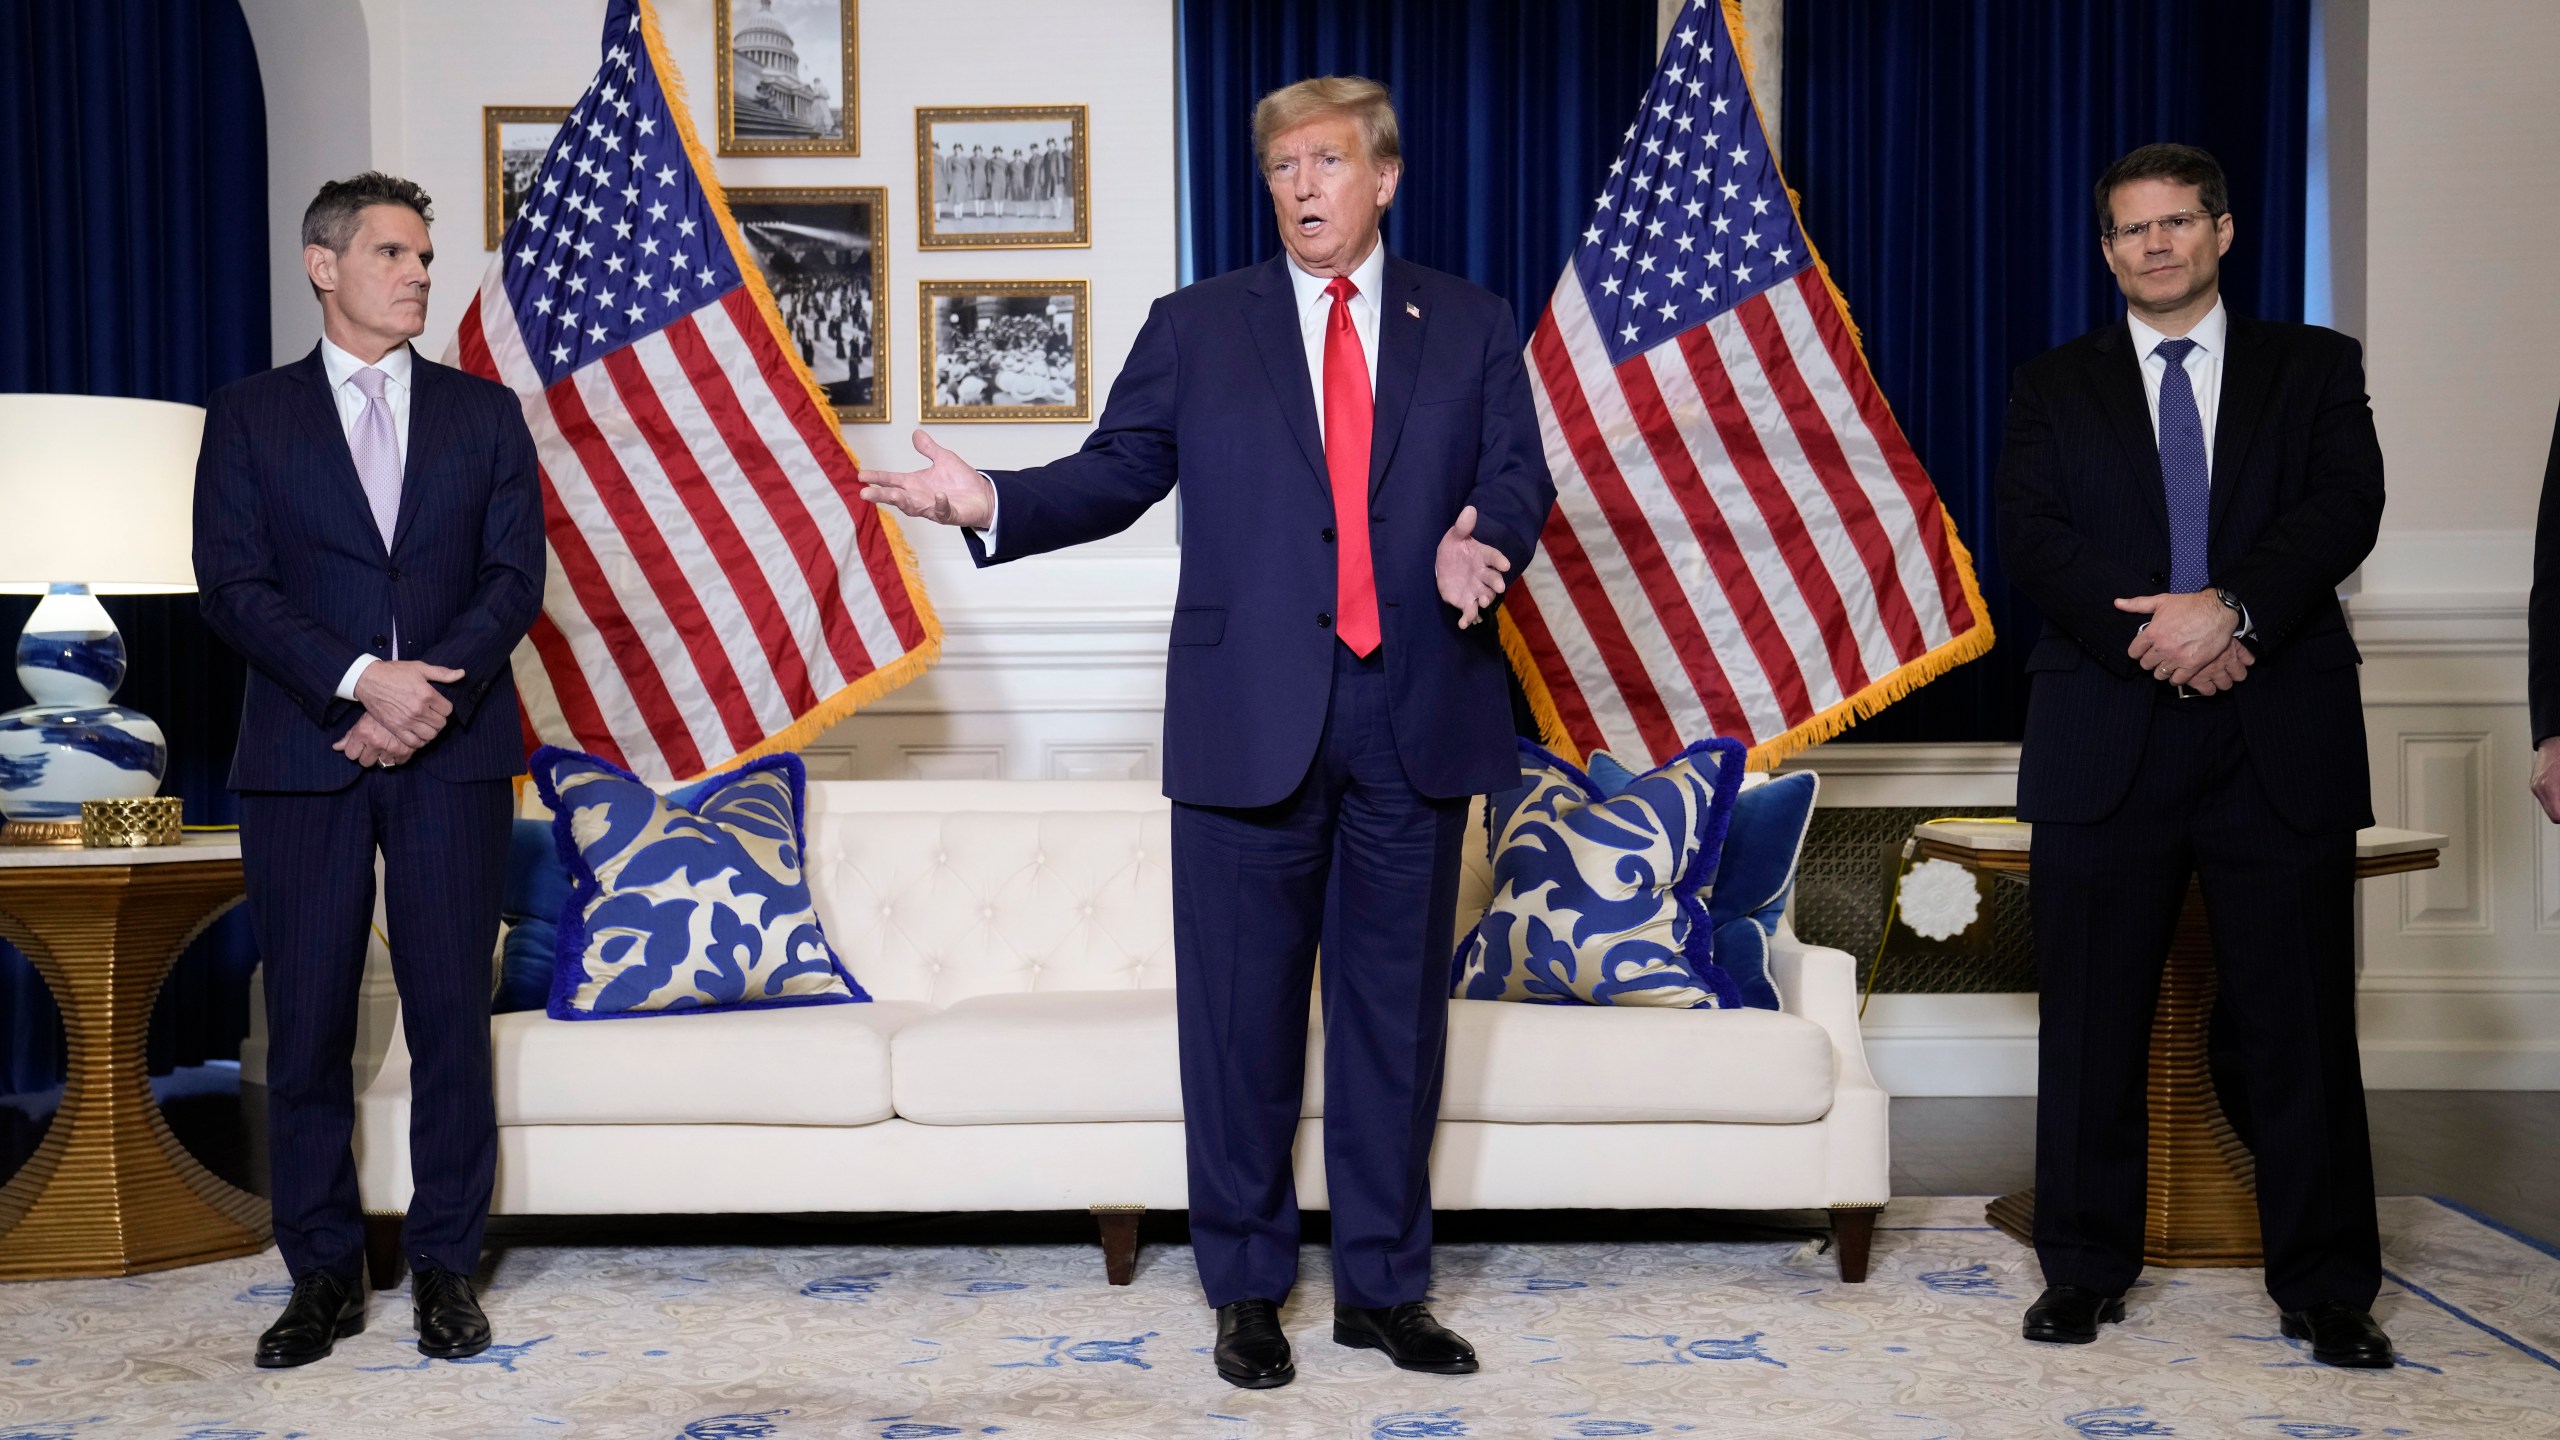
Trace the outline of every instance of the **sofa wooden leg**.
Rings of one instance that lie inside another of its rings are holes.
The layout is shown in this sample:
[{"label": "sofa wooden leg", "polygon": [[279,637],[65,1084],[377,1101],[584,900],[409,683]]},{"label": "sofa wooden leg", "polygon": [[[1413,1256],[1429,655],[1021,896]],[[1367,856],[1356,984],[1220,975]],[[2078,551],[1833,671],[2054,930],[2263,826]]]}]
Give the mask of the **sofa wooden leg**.
[{"label": "sofa wooden leg", "polygon": [[404,1214],[367,1212],[364,1217],[365,1253],[371,1288],[378,1292],[394,1289],[406,1278],[401,1243]]},{"label": "sofa wooden leg", "polygon": [[1830,1209],[1839,1273],[1844,1283],[1862,1283],[1867,1279],[1873,1233],[1880,1206],[1835,1206]]},{"label": "sofa wooden leg", "polygon": [[1108,1283],[1114,1286],[1125,1286],[1133,1283],[1139,1244],[1140,1226],[1146,1207],[1125,1205],[1094,1205],[1091,1211],[1098,1225],[1104,1256]]}]

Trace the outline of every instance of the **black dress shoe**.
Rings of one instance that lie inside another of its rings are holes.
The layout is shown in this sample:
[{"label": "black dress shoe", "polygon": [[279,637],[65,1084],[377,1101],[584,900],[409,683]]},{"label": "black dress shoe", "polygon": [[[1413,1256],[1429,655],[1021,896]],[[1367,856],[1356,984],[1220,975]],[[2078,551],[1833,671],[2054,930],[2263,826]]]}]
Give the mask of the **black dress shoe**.
[{"label": "black dress shoe", "polygon": [[1247,1298],[1217,1308],[1217,1337],[1213,1356],[1218,1374],[1232,1385],[1248,1389],[1273,1388],[1288,1384],[1295,1376],[1290,1344],[1278,1321],[1278,1304],[1269,1300]]},{"label": "black dress shoe", "polygon": [[2281,1312],[2281,1333],[2287,1338],[2310,1340],[2315,1361],[2332,1366],[2355,1368],[2392,1368],[2396,1362],[2393,1343],[2366,1309],[2343,1301],[2317,1303],[2303,1310]]},{"label": "black dress shoe", "polygon": [[1466,1374],[1478,1371],[1477,1355],[1470,1343],[1436,1321],[1425,1303],[1416,1301],[1374,1310],[1336,1304],[1333,1338],[1338,1345],[1381,1350],[1398,1368],[1435,1374]]},{"label": "black dress shoe", "polygon": [[359,1333],[365,1328],[367,1296],[362,1278],[317,1272],[298,1278],[282,1315],[260,1337],[254,1361],[259,1368],[290,1368],[318,1360],[331,1354],[335,1340]]},{"label": "black dress shoe", "polygon": [[491,1329],[468,1278],[439,1268],[413,1272],[414,1321],[419,1335],[417,1347],[421,1354],[435,1359],[460,1359],[481,1353],[491,1344]]},{"label": "black dress shoe", "polygon": [[2126,1313],[2122,1298],[2075,1285],[2048,1286],[2025,1313],[2022,1337],[2035,1342],[2085,1344],[2096,1340],[2101,1324],[2121,1321]]}]

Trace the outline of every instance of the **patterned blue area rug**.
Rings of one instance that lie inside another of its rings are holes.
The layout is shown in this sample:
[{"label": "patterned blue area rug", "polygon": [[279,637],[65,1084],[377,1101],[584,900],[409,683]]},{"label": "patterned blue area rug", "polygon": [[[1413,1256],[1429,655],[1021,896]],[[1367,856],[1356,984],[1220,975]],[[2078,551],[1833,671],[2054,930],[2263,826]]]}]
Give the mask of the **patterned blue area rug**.
[{"label": "patterned blue area rug", "polygon": [[417,1440],[421,1437],[574,1437],[578,1440],[914,1440],[990,1436],[1021,1440],[1437,1440],[1555,1440],[1674,1435],[1912,1440],[1940,1437],[2528,1437],[2560,1434],[2560,1256],[2453,1207],[2417,1198],[2382,1202],[2389,1279],[2377,1310],[2403,1352],[2396,1371],[2335,1372],[2281,1337],[2256,1271],[2152,1271],[2123,1324],[2089,1347],[2031,1347],[2015,1331],[2038,1282],[2030,1254],[1982,1223],[1980,1199],[1898,1201],[1884,1216],[1869,1284],[1838,1284],[1830,1257],[1793,1242],[1447,1246],[1438,1257],[1438,1312],[1480,1346],[1485,1372],[1457,1378],[1412,1375],[1331,1343],[1323,1254],[1313,1249],[1288,1325],[1299,1349],[1299,1381],[1275,1392],[1237,1392],[1214,1379],[1188,1251],[1150,1249],[1134,1287],[1110,1289],[1089,1247],[512,1249],[501,1260],[487,1300],[501,1343],[471,1362],[425,1362],[413,1351],[405,1291],[376,1298],[371,1329],[307,1369],[261,1373],[248,1363],[253,1340],[284,1297],[273,1255],[127,1280],[0,1285],[0,1440]]}]

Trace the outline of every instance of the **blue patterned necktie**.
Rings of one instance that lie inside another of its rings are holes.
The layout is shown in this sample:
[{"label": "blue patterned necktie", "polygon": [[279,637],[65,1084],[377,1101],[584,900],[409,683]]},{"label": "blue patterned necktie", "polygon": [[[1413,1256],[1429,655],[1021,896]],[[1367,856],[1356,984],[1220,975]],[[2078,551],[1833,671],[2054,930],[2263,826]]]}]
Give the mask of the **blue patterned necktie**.
[{"label": "blue patterned necktie", "polygon": [[2191,338],[2165,339],[2153,351],[2167,363],[2159,390],[2157,444],[2170,533],[2170,591],[2183,594],[2204,590],[2209,580],[2210,467],[2201,418],[2190,378],[2182,364],[2197,345]]}]

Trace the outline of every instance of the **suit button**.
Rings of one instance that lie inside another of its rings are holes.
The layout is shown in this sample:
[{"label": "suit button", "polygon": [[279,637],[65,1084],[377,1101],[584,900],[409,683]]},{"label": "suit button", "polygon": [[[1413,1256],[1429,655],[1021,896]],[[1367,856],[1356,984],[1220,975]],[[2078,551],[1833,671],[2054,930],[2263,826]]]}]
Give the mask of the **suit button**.
[{"label": "suit button", "polygon": [[387,576],[389,580],[396,583],[401,580],[401,572],[396,566],[387,568]]},{"label": "suit button", "polygon": [[1316,618],[1316,622],[1320,628],[1331,628],[1333,621],[1333,616],[1328,612],[1320,612]]},{"label": "suit button", "polygon": [[1387,517],[1382,514],[1373,514],[1370,518],[1372,524],[1382,524],[1387,523]]},{"label": "suit button", "polygon": [[2148,582],[2155,587],[2166,585],[2166,577],[2164,573],[2159,571],[2149,572]]},{"label": "suit button", "polygon": [[372,638],[372,646],[378,649],[387,647],[388,642],[387,637],[382,634],[375,634]]},{"label": "suit button", "polygon": [[1321,530],[1320,535],[1323,542],[1330,544],[1336,542],[1336,531],[1331,527],[1326,527]]}]

